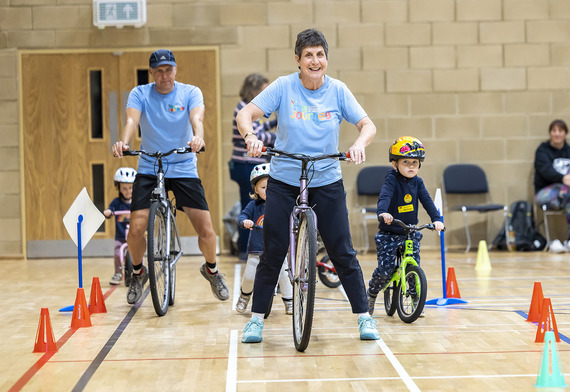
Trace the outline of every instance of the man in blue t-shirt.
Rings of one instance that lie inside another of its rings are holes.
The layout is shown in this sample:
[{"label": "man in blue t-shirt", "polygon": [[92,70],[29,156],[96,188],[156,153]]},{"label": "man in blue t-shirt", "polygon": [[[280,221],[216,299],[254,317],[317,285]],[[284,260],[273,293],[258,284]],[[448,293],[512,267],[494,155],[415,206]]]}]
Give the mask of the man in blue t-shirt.
[{"label": "man in blue t-shirt", "polygon": [[[204,105],[202,92],[198,87],[181,83],[175,81],[177,68],[174,56],[170,50],[161,49],[152,53],[149,59],[150,72],[155,82],[133,88],[129,95],[126,111],[126,120],[121,139],[113,147],[113,155],[121,158],[141,125],[141,149],[152,152],[159,151],[167,151],[187,145],[191,147],[192,153],[171,155],[162,160],[168,168],[165,176],[167,189],[173,191],[178,209],[186,213],[198,235],[198,243],[206,262],[200,267],[200,272],[210,283],[213,294],[220,300],[228,300],[229,291],[223,277],[219,274],[216,262],[216,238],[202,185],[198,176],[195,152],[205,146],[203,121],[204,115]],[[147,227],[151,194],[156,185],[155,161],[147,157],[140,156],[133,192],[131,220],[129,234],[127,240],[133,263],[133,276],[127,296],[127,301],[130,305],[138,302],[142,295],[144,285],[148,278],[147,270],[142,264],[146,246],[145,232]]]},{"label": "man in blue t-shirt", "polygon": [[[300,72],[281,77],[272,83],[241,110],[236,119],[240,133],[245,140],[249,156],[260,156],[263,144],[253,132],[252,123],[263,115],[268,116],[275,111],[278,121],[274,148],[288,152],[312,155],[338,153],[340,123],[344,119],[355,125],[359,135],[348,151],[356,165],[365,161],[365,149],[371,142],[376,132],[375,126],[345,84],[326,75],[328,60],[328,45],[323,34],[315,29],[307,29],[298,34],[295,49],[295,59]],[[351,305],[353,313],[357,314],[361,340],[379,339],[376,323],[369,315],[365,287],[361,269],[351,240],[345,194],[339,161],[331,159],[314,162],[309,187],[309,202],[318,217],[318,228],[328,254],[335,267]],[[262,341],[263,316],[267,308],[283,262],[287,252],[289,217],[299,194],[299,181],[301,162],[284,157],[272,157],[267,190],[267,198],[264,223],[264,252],[257,267],[253,293],[252,318],[245,327],[242,342],[253,343]]]}]

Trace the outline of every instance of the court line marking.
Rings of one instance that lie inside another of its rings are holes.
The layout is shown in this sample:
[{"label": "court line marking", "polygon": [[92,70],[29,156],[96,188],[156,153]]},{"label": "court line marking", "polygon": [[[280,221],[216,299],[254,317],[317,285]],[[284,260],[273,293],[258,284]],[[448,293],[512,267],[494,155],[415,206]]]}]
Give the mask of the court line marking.
[{"label": "court line marking", "polygon": [[134,305],[132,307],[100,351],[82,375],[72,390],[73,392],[83,391],[94,374],[105,359],[132,319],[150,292],[150,288],[148,287],[143,293],[142,298]]},{"label": "court line marking", "polygon": [[237,344],[238,336],[238,330],[231,330],[230,335],[230,344],[228,358],[228,363],[226,379],[226,392],[235,392],[237,388],[237,360],[238,342]]},{"label": "court line marking", "polygon": [[392,365],[397,372],[400,377],[410,391],[416,392],[420,392],[420,390],[409,375],[401,364],[397,359],[393,353],[382,339],[380,339],[375,341],[381,349],[389,360]]},{"label": "court line marking", "polygon": [[235,264],[234,271],[233,297],[232,304],[232,311],[236,311],[236,305],[240,294],[241,288],[241,264]]},{"label": "court line marking", "polygon": [[[39,370],[52,358],[55,352],[49,352],[41,356],[16,382],[9,390],[9,392],[13,392],[20,391]],[[56,343],[58,351],[60,350],[62,346],[66,343],[77,330],[70,327],[62,336]],[[104,299],[107,299],[115,290],[118,286],[112,286],[103,295]]]},{"label": "court line marking", "polygon": [[[241,380],[236,382],[240,384],[245,384],[252,383],[250,384],[265,383],[279,383],[302,382],[324,382],[331,381],[329,382],[350,381],[370,381],[393,380],[398,380],[400,377],[371,377],[367,378],[333,378],[311,379],[290,379],[268,380]],[[491,375],[469,375],[447,376],[416,376],[411,378],[415,380],[426,380],[449,379],[477,379],[500,378],[538,377],[536,374],[504,375],[496,374]],[[565,376],[570,375],[570,373],[564,373]]]}]

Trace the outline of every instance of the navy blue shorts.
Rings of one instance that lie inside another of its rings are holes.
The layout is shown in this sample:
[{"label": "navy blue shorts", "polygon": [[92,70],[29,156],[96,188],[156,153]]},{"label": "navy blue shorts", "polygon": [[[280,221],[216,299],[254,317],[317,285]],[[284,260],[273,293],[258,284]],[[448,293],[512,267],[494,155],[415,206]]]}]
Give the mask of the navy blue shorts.
[{"label": "navy blue shorts", "polygon": [[[176,200],[176,208],[180,210],[184,207],[192,208],[202,210],[209,210],[203,187],[199,178],[166,178],[165,183],[166,189],[173,192]],[[131,206],[131,211],[133,211],[150,208],[150,200],[153,189],[156,187],[156,176],[143,174],[137,174],[133,186],[133,190]]]}]

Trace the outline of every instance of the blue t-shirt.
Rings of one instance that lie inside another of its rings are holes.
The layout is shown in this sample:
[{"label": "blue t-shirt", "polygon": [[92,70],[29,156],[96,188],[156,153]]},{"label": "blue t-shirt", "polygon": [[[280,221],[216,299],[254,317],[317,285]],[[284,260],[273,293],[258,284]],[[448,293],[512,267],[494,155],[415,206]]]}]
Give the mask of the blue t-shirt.
[{"label": "blue t-shirt", "polygon": [[[309,155],[333,154],[338,152],[340,122],[345,119],[350,123],[355,124],[367,115],[345,84],[338,80],[325,75],[324,83],[318,90],[308,90],[302,85],[298,72],[289,75],[280,77],[253,99],[252,103],[261,109],[268,118],[274,111],[278,119],[277,138],[274,145],[276,149],[294,153],[301,153]],[[270,176],[289,185],[298,186],[302,162],[285,157],[272,157],[270,172]],[[342,176],[339,161],[332,159],[316,161],[314,168],[314,176],[309,187],[325,186],[340,180]]]},{"label": "blue t-shirt", "polygon": [[[141,149],[151,152],[161,151],[165,152],[175,148],[185,147],[194,135],[189,115],[192,108],[204,106],[203,95],[199,87],[176,82],[173,91],[167,94],[161,94],[156,91],[154,83],[138,86],[132,89],[128,97],[127,108],[135,108],[141,112],[140,126],[141,130]],[[186,154],[173,154],[163,159],[164,166],[167,178],[198,178],[196,162],[196,157],[194,153]],[[155,175],[155,159],[140,155],[137,173]]]}]

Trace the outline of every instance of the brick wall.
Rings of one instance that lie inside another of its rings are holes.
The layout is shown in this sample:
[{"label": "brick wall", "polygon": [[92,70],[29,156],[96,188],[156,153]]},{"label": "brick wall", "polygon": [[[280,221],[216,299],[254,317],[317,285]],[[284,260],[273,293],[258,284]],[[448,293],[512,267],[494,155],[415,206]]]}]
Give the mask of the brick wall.
[{"label": "brick wall", "polygon": [[[261,72],[271,79],[296,70],[292,50],[297,32],[308,27],[315,27],[324,32],[330,47],[329,75],[345,81],[378,127],[378,134],[368,151],[368,164],[385,164],[387,147],[397,137],[404,134],[416,135],[426,144],[428,157],[420,172],[431,192],[441,185],[441,175],[446,165],[455,162],[477,162],[487,171],[493,200],[506,203],[531,197],[530,181],[534,151],[539,142],[547,138],[547,126],[553,118],[570,119],[570,2],[566,0],[451,0],[236,1],[193,0],[147,1],[147,25],[137,30],[131,27],[98,29],[92,25],[92,3],[85,0],[0,0],[0,179],[0,255],[17,255],[22,253],[18,87],[17,49],[66,49],[208,45],[218,45],[220,49],[224,185],[224,211],[234,204],[237,187],[230,181],[226,166],[231,150],[230,136],[232,115],[242,80],[250,72]],[[460,219],[451,215],[447,219],[449,244],[459,246],[465,242]],[[355,204],[354,184],[358,168],[344,165],[350,207]],[[354,127],[342,125],[341,149],[347,148],[355,137]],[[351,209],[355,244],[361,243],[358,217]],[[482,220],[475,220],[475,237],[485,235]],[[425,245],[437,244],[432,235],[426,235]],[[501,222],[497,217],[492,230]]]}]

